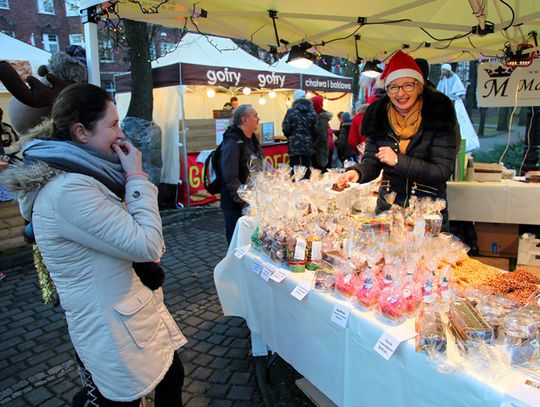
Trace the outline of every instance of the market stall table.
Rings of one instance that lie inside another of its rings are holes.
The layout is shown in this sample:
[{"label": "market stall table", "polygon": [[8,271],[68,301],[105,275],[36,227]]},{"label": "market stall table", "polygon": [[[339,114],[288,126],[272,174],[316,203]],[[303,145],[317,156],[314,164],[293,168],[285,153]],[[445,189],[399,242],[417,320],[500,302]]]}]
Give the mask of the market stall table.
[{"label": "market stall table", "polygon": [[499,182],[447,182],[447,195],[450,220],[485,222],[519,224],[540,225],[540,184],[528,183],[512,180],[503,180]]},{"label": "market stall table", "polygon": [[[499,373],[484,366],[467,365],[467,372],[440,373],[435,366],[429,363],[424,354],[415,352],[414,339],[400,345],[394,355],[387,361],[373,349],[383,332],[392,328],[378,320],[372,312],[362,312],[353,308],[345,329],[330,320],[335,305],[343,302],[330,294],[312,290],[301,302],[290,294],[302,280],[304,275],[287,272],[287,277],[280,283],[270,280],[266,281],[253,271],[255,262],[268,268],[277,267],[262,253],[251,248],[241,259],[235,249],[249,244],[254,227],[251,218],[242,217],[239,221],[227,256],[216,266],[214,276],[219,297],[225,315],[241,317],[245,319],[251,331],[303,375],[336,404],[340,406],[406,405],[423,406],[499,406],[505,393],[523,380],[523,376],[513,370]],[[407,320],[405,327],[414,332],[414,320]],[[449,356],[457,358],[455,347],[449,346]]]}]

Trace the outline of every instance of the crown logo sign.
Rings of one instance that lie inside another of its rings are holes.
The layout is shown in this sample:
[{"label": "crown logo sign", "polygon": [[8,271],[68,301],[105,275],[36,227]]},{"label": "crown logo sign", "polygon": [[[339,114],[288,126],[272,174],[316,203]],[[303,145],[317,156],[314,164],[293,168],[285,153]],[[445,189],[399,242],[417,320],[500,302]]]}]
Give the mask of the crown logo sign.
[{"label": "crown logo sign", "polygon": [[485,70],[489,76],[489,77],[493,78],[506,77],[511,76],[512,72],[513,72],[513,68],[509,67],[506,67],[500,66],[495,69],[485,69]]}]

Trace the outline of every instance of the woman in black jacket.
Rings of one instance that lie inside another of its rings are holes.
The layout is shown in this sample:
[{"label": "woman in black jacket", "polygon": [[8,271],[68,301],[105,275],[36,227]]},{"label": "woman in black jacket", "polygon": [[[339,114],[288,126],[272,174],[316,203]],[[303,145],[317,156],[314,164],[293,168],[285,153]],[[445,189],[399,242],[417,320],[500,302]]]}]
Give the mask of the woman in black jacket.
[{"label": "woman in black jacket", "polygon": [[[452,103],[445,95],[425,87],[422,72],[413,59],[399,50],[389,62],[381,76],[387,95],[369,106],[363,119],[361,133],[367,136],[366,150],[362,163],[353,166],[342,176],[343,180],[365,183],[375,179],[383,169],[383,178],[377,203],[377,213],[389,209],[390,205],[386,202],[385,197],[389,192],[396,192],[396,204],[407,207],[410,196],[438,198],[446,199],[446,183],[452,176],[458,144],[456,133],[456,118]],[[448,231],[448,213],[446,208],[443,212],[443,230]]]}]

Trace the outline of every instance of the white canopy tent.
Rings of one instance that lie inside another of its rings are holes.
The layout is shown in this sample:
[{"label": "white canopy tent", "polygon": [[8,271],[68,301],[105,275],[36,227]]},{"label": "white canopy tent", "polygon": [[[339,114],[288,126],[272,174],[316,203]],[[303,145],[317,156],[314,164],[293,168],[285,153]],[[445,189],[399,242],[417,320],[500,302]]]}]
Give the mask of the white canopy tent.
[{"label": "white canopy tent", "polygon": [[[47,64],[51,54],[48,52],[30,45],[5,34],[0,32],[0,60],[6,60],[15,63],[16,68],[23,77],[27,75],[37,76],[37,70],[39,66]],[[8,104],[12,97],[10,93],[6,89],[0,81],[0,106],[4,112],[4,121],[9,122],[8,115]]]},{"label": "white canopy tent", "polygon": [[[212,119],[214,109],[220,109],[234,93],[238,96],[240,103],[252,104],[257,110],[262,122],[274,122],[276,134],[281,134],[281,123],[286,113],[288,99],[292,100],[292,90],[300,86],[301,74],[306,77],[329,78],[333,80],[351,80],[331,73],[315,65],[304,71],[290,66],[281,60],[274,65],[269,65],[241,49],[230,39],[226,38],[188,33],[182,39],[175,50],[152,63],[153,68],[160,68],[162,73],[166,71],[164,85],[156,84],[156,77],[162,75],[154,69],[154,120],[162,129],[162,183],[176,184],[180,172],[179,163],[178,139],[183,140],[182,144],[186,144],[186,136],[178,137],[178,122],[183,119]],[[128,75],[117,76],[117,106],[121,117],[125,117],[130,101]],[[351,110],[351,94],[347,93],[343,98],[326,102],[325,108],[334,113]],[[260,75],[267,77],[264,81],[264,86],[249,86],[255,90],[249,95],[245,95],[240,92],[244,82],[258,84],[257,79]],[[233,86],[228,85],[226,80],[218,81],[214,76],[216,72],[227,72],[233,82]],[[285,78],[296,78],[296,86],[292,88],[288,87]],[[214,98],[209,98],[205,92],[210,89],[218,90]],[[270,89],[277,89],[275,98],[267,97]],[[243,75],[239,83],[234,82],[234,75]],[[275,84],[271,86],[266,79],[275,78]],[[261,96],[266,100],[264,105],[258,104]],[[250,82],[249,76],[253,77],[256,82]],[[189,70],[190,78],[185,75]],[[171,80],[176,75],[177,79]]]}]

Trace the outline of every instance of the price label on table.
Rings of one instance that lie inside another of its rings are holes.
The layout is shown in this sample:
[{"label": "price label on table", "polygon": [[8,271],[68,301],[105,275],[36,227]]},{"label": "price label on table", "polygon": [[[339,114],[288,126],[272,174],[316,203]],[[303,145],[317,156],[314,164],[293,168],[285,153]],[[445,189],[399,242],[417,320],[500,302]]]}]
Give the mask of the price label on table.
[{"label": "price label on table", "polygon": [[505,398],[501,404],[501,407],[517,407],[540,406],[540,382],[528,379],[524,382],[517,385],[505,394]]},{"label": "price label on table", "polygon": [[260,275],[263,268],[263,265],[261,264],[259,260],[255,260],[254,265],[253,263],[252,271],[258,275]]},{"label": "price label on table", "polygon": [[374,350],[387,360],[393,355],[400,343],[416,336],[416,332],[412,331],[403,324],[396,327],[386,330],[382,335],[374,347]]},{"label": "price label on table", "polygon": [[351,309],[347,306],[346,305],[341,303],[338,303],[334,306],[331,317],[331,321],[335,323],[343,328],[347,328],[346,327],[349,317]]},{"label": "price label on table", "polygon": [[300,283],[295,288],[291,293],[292,296],[300,301],[304,298],[306,297],[310,290],[310,288],[305,286],[304,284]]},{"label": "price label on table", "polygon": [[297,240],[296,247],[295,245],[294,259],[301,260],[305,260],[305,256],[307,244],[305,240],[301,237],[298,237]]},{"label": "price label on table", "polygon": [[312,248],[311,259],[315,261],[317,260],[321,260],[322,258],[322,242],[320,241],[313,241],[312,244]]},{"label": "price label on table", "polygon": [[242,259],[247,253],[249,249],[249,246],[243,246],[236,249],[234,254],[238,259]]},{"label": "price label on table", "polygon": [[269,278],[277,283],[279,283],[285,279],[287,275],[287,272],[281,269],[275,269],[274,273]]},{"label": "price label on table", "polygon": [[273,266],[265,264],[260,274],[261,278],[265,281],[267,282],[274,272]]}]

